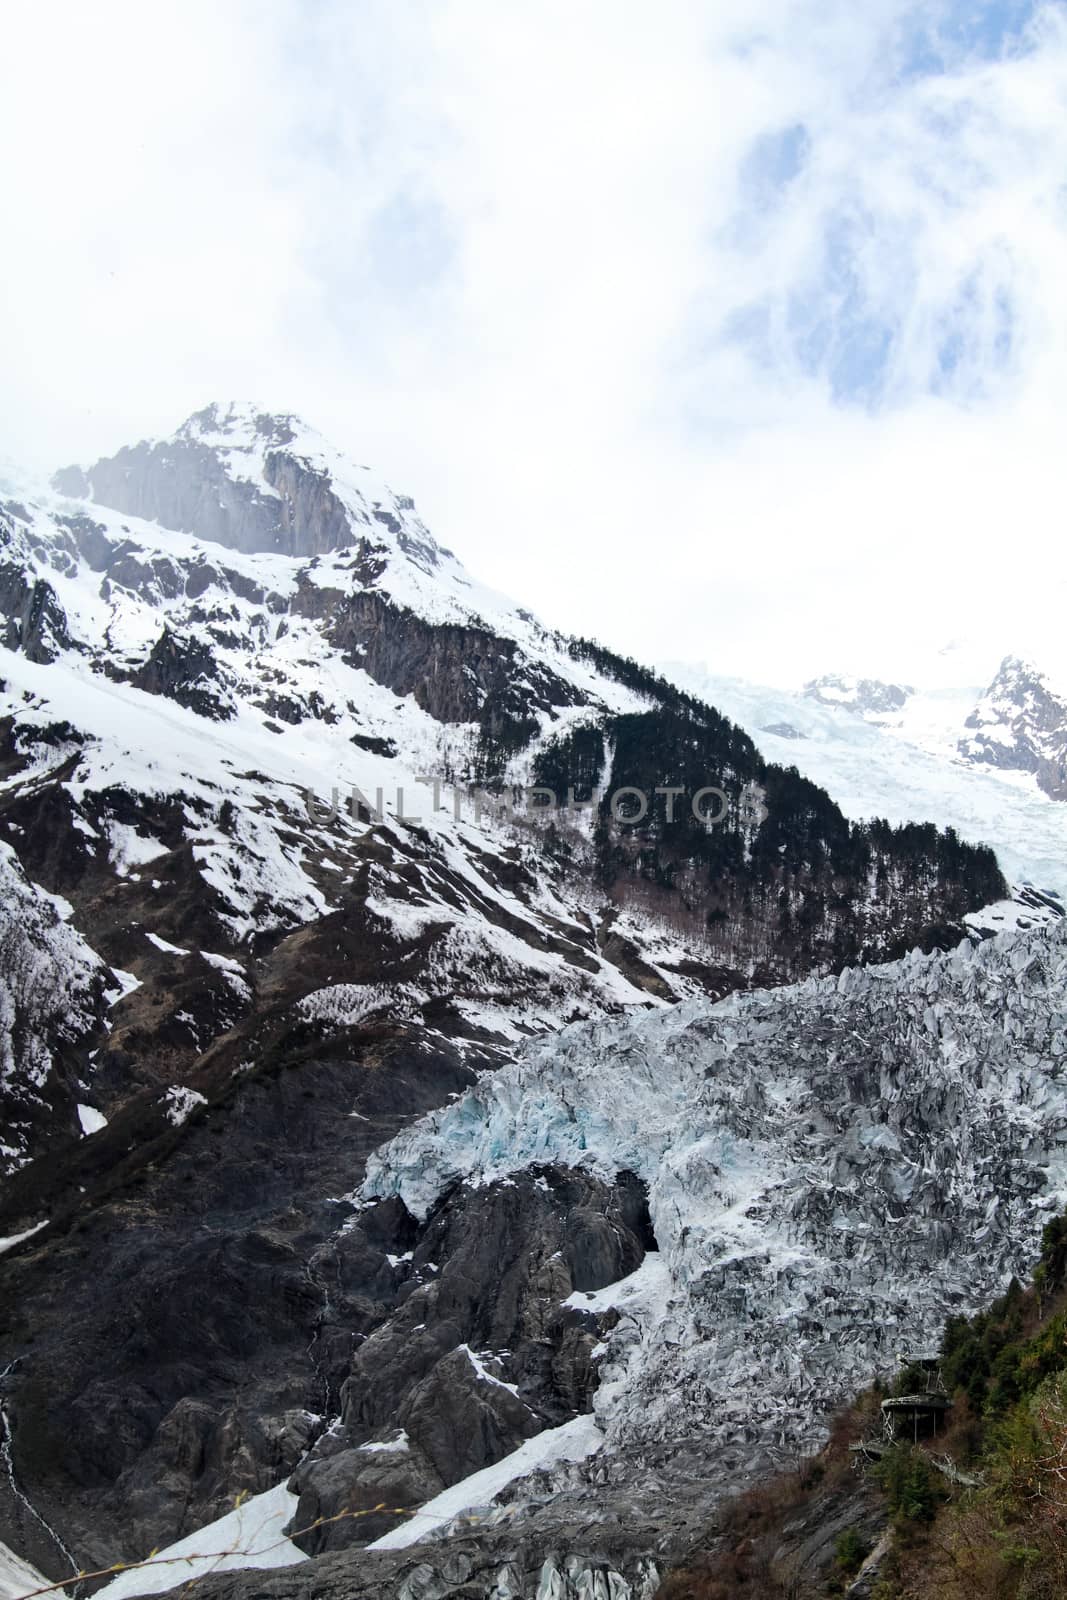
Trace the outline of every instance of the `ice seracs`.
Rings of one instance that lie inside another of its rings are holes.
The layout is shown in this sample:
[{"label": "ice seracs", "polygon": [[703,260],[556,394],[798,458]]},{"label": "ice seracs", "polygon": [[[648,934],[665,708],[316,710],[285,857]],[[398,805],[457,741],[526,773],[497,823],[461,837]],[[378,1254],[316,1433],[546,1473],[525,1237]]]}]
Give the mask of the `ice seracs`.
[{"label": "ice seracs", "polygon": [[[654,1257],[656,1315],[627,1338],[609,1334],[595,1411],[609,1450],[702,1434],[717,1449],[748,1440],[750,1455],[796,1447],[815,1438],[840,1396],[893,1366],[898,1346],[936,1342],[947,1311],[979,1308],[1029,1265],[1044,1219],[1067,1198],[1067,926],[1053,927],[821,980],[778,991],[733,996],[715,1006],[694,999],[665,1012],[570,1027],[550,1041],[536,1042],[453,1104],[401,1134],[370,1161],[363,1197],[397,1195],[420,1217],[454,1184],[493,1184],[532,1166],[579,1167],[609,1179],[625,1169],[644,1179],[660,1254]],[[626,1309],[624,1285],[609,1302]]]}]

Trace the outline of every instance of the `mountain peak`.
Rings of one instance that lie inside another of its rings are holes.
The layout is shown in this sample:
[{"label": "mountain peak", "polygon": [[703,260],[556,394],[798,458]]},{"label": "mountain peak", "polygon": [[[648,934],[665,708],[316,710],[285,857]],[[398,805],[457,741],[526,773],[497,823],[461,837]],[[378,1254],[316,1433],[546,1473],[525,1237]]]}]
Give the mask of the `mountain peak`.
[{"label": "mountain peak", "polygon": [[443,554],[417,516],[410,496],[396,494],[366,467],[352,461],[293,413],[273,413],[252,402],[213,402],[191,415],[166,439],[143,439],[88,467],[69,466],[54,474],[52,487],[65,494],[248,554],[269,553],[311,559],[370,539],[377,544],[395,544],[399,553],[428,573],[437,566]]},{"label": "mountain peak", "polygon": [[175,438],[212,443],[223,441],[231,447],[242,440],[259,441],[274,447],[283,447],[292,443],[302,434],[307,435],[313,431],[298,417],[290,413],[274,413],[251,401],[212,402],[191,415],[176,429]]},{"label": "mountain peak", "polygon": [[1004,769],[1032,773],[1043,790],[1055,799],[1067,798],[1067,693],[1031,662],[1018,655],[1005,656],[995,678],[966,721],[967,732],[960,742],[959,751],[967,760]]}]

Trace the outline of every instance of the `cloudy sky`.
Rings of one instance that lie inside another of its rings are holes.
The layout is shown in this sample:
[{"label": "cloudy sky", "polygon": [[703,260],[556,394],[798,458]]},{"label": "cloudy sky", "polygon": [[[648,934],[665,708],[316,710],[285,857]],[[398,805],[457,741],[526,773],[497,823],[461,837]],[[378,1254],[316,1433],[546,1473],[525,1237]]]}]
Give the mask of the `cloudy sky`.
[{"label": "cloudy sky", "polygon": [[1022,641],[1028,613],[1063,608],[1067,350],[1067,11],[1022,0],[703,0],[514,0],[137,0],[43,0],[4,11],[0,75],[4,247],[0,255],[1,455],[50,466],[170,429],[211,398],[245,398],[299,413],[416,498],[431,528],[479,574],[557,623],[650,659],[683,658],[784,683],[830,666],[899,672],[915,646],[994,626]]}]

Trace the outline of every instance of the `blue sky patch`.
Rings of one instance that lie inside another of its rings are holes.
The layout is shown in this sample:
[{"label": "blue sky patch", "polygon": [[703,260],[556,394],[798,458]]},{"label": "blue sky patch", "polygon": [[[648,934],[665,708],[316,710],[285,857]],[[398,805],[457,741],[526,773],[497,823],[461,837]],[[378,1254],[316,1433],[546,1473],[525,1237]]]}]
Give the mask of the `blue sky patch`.
[{"label": "blue sky patch", "polygon": [[[822,271],[819,280],[799,288],[788,297],[787,329],[798,363],[808,376],[824,376],[836,401],[875,405],[884,393],[896,332],[896,321],[891,309],[873,297],[866,280],[864,255],[876,246],[883,253],[886,244],[875,240],[872,221],[861,209],[848,208],[829,218],[824,237]],[[902,271],[907,259],[902,250]]]},{"label": "blue sky patch", "polygon": [[763,136],[756,141],[743,166],[742,179],[748,201],[760,209],[770,206],[780,199],[805,166],[811,147],[811,138],[804,124],[797,123]]},{"label": "blue sky patch", "polygon": [[990,291],[976,272],[964,282],[954,303],[946,314],[940,331],[936,354],[936,367],[931,379],[931,388],[938,393],[972,394],[980,392],[1007,371],[1015,352],[1017,318],[1009,290],[1003,285],[996,285]]},{"label": "blue sky patch", "polygon": [[409,193],[398,193],[374,216],[367,245],[376,277],[391,294],[401,297],[430,287],[445,275],[454,258],[454,242],[446,217],[436,201],[426,197],[417,198]]},{"label": "blue sky patch", "polygon": [[968,60],[997,60],[1025,48],[1027,31],[1040,8],[1037,0],[994,0],[991,4],[977,0],[946,0],[940,7],[924,6],[915,10],[900,27],[896,40],[894,76],[901,81],[944,73]]}]

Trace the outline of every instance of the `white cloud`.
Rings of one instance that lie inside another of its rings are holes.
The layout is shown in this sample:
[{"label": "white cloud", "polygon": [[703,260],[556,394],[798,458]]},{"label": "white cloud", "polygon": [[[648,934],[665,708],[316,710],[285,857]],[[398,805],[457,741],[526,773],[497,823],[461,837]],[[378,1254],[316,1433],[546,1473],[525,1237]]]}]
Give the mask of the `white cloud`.
[{"label": "white cloud", "polygon": [[[670,1],[653,12],[632,0],[505,7],[479,0],[434,3],[135,5],[105,0],[91,8],[53,3],[11,12],[0,97],[7,245],[0,259],[8,452],[83,459],[146,431],[165,431],[211,396],[249,395],[302,413],[417,496],[433,528],[481,574],[560,623],[646,655],[706,657],[715,667],[783,675],[889,657],[902,633],[959,633],[963,609],[1025,607],[1029,581],[1005,579],[1030,561],[1029,595],[1060,579],[1061,417],[1065,359],[1067,28],[1051,6],[1000,57],[992,49],[996,4],[960,28],[960,4],[818,5],[801,0]],[[927,70],[938,47],[948,70]]]}]

